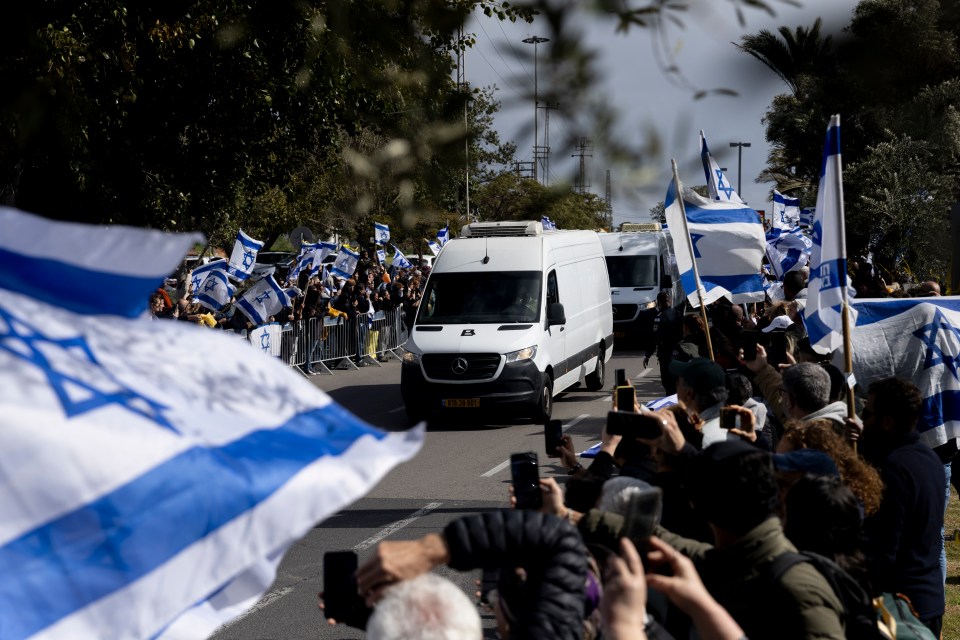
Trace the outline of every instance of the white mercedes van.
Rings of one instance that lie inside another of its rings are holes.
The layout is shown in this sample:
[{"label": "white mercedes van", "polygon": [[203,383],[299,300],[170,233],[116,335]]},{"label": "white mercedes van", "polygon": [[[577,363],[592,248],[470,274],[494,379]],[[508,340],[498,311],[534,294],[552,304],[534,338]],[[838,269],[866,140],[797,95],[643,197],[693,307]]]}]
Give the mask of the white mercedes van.
[{"label": "white mercedes van", "polygon": [[464,225],[460,237],[446,243],[430,274],[407,345],[401,371],[401,390],[408,416],[416,421],[442,410],[512,421],[517,417],[546,422],[552,414],[553,397],[578,382],[590,390],[599,390],[604,386],[605,365],[612,355],[613,329],[609,279],[598,234],[590,231],[544,231],[541,222],[495,222]]},{"label": "white mercedes van", "polygon": [[600,239],[604,252],[611,286],[614,334],[618,339],[634,339],[645,345],[650,336],[656,314],[656,299],[661,290],[671,291],[674,305],[681,304],[684,298],[668,234],[662,230],[659,223],[641,224],[622,224],[621,231],[600,234]]}]

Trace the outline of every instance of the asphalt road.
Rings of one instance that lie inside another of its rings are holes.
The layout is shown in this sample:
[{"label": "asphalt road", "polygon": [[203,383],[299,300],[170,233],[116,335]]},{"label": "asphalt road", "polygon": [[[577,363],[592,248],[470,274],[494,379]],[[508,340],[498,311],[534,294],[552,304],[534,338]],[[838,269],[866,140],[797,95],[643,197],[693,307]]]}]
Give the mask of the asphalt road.
[{"label": "asphalt road", "polygon": [[[317,593],[322,590],[322,564],[325,551],[355,549],[363,563],[381,539],[405,540],[440,531],[449,522],[464,515],[507,506],[510,453],[535,450],[540,457],[541,477],[555,476],[562,483],[567,476],[557,460],[545,457],[542,425],[525,424],[477,426],[454,415],[429,425],[424,447],[414,459],[392,470],[367,496],[317,526],[287,552],[271,590],[249,611],[222,628],[213,636],[216,640],[311,639],[364,638],[363,632],[343,625],[328,627],[317,607]],[[314,384],[365,421],[387,430],[402,430],[408,427],[399,389],[400,365],[395,359],[381,365],[311,377]],[[552,417],[562,420],[566,434],[571,435],[579,452],[596,443],[610,404],[611,393],[574,389],[556,398]],[[612,389],[614,368],[625,368],[642,402],[663,396],[656,364],[644,370],[640,351],[617,351],[607,367],[607,387]],[[463,574],[444,569],[438,572],[453,580],[473,596],[479,572]],[[484,614],[485,637],[494,638],[492,615]]]}]

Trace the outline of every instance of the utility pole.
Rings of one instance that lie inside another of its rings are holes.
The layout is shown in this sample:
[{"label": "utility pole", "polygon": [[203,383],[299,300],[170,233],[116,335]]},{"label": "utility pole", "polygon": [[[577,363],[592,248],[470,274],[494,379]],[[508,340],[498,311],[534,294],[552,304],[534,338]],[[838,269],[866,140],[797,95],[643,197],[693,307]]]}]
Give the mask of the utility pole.
[{"label": "utility pole", "polygon": [[607,223],[606,225],[608,231],[612,231],[612,220],[613,214],[612,210],[611,185],[611,174],[609,168],[606,172],[605,198]]},{"label": "utility pole", "polygon": [[550,174],[549,167],[550,161],[549,124],[550,118],[549,114],[550,110],[557,110],[559,105],[550,106],[547,102],[542,108],[545,113],[545,123],[544,144],[534,148],[534,161],[542,171],[537,174],[542,176],[542,183],[545,185],[549,184]]},{"label": "utility pole", "polygon": [[468,99],[469,89],[465,76],[464,32],[462,24],[459,29],[459,37],[457,59],[457,86],[461,93],[464,100],[464,115],[465,137],[464,145],[465,153],[465,203],[466,223],[469,224],[470,220],[470,184],[469,151],[470,136],[468,116],[469,97]]},{"label": "utility pole", "polygon": [[534,179],[538,180],[537,171],[537,158],[539,142],[538,137],[538,113],[539,109],[538,98],[538,92],[537,49],[538,45],[549,41],[548,37],[532,36],[521,41],[524,43],[534,45],[534,62],[535,72],[534,76],[535,84],[534,97],[535,101],[534,138],[534,144],[533,148],[534,154]]},{"label": "utility pole", "polygon": [[579,157],[580,166],[579,171],[578,183],[576,187],[576,191],[581,194],[585,193],[590,186],[586,180],[586,171],[585,158],[593,156],[588,152],[593,150],[592,139],[584,137],[581,137],[577,147],[579,153],[571,154],[571,157]]},{"label": "utility pole", "polygon": [[535,163],[531,161],[514,161],[514,168],[517,178],[534,178]]},{"label": "utility pole", "polygon": [[741,199],[743,198],[741,190],[742,184],[742,149],[745,147],[751,147],[751,143],[747,142],[730,142],[728,146],[738,148],[738,183],[737,192]]}]

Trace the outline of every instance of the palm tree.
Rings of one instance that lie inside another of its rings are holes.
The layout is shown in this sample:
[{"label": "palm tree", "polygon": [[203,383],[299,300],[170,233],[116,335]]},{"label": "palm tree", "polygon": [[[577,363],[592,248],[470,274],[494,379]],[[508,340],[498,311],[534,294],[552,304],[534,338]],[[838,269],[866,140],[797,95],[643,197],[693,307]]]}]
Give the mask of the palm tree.
[{"label": "palm tree", "polygon": [[810,73],[820,75],[833,61],[832,36],[821,37],[822,19],[818,17],[811,28],[797,27],[794,32],[784,25],[778,29],[779,37],[765,28],[756,34],[743,36],[742,44],[736,45],[738,49],[756,58],[780,77],[795,95],[801,91],[801,81],[803,76]]}]

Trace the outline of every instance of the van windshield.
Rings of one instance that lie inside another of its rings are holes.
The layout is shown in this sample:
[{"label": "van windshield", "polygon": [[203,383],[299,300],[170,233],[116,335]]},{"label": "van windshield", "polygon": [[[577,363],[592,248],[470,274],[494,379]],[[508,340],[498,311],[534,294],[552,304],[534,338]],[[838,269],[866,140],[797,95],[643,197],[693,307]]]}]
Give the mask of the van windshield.
[{"label": "van windshield", "polygon": [[542,275],[539,271],[525,272],[484,272],[432,273],[419,308],[416,324],[455,324],[480,323],[535,322],[539,321],[542,305],[541,301]]},{"label": "van windshield", "polygon": [[656,256],[645,255],[641,256],[606,256],[606,263],[611,287],[653,288],[657,286],[657,271],[656,267],[657,261]]}]

